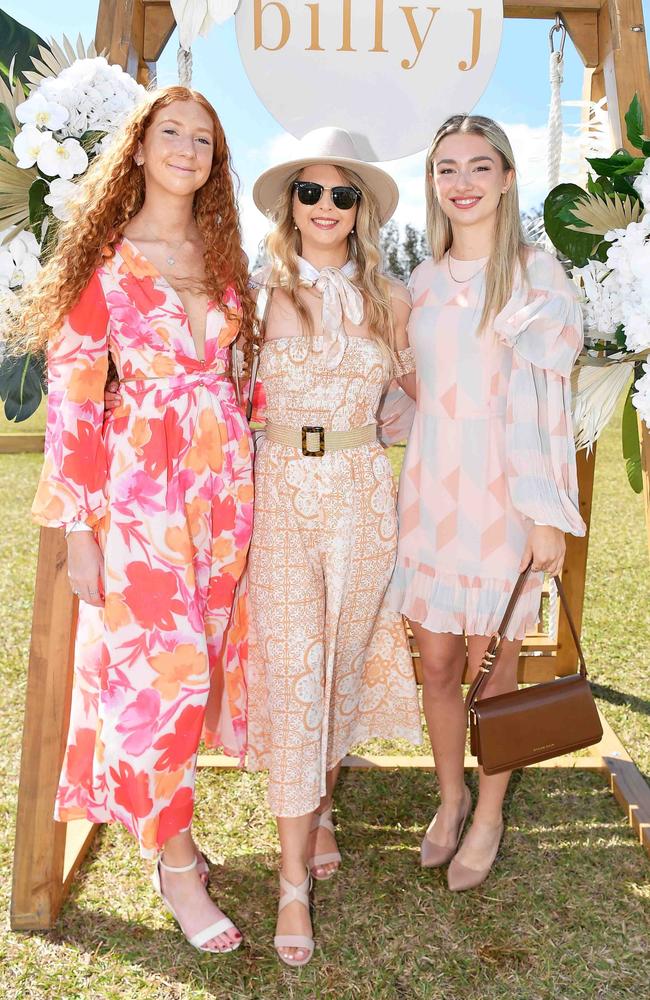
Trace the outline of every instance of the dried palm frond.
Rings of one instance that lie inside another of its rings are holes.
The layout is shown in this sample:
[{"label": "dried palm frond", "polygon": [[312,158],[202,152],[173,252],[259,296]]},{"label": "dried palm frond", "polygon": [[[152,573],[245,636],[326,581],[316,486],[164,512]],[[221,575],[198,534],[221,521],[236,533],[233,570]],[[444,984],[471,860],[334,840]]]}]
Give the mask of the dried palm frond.
[{"label": "dried palm frond", "polygon": [[45,79],[57,76],[63,69],[67,68],[79,59],[96,57],[97,53],[94,43],[85,47],[80,34],[76,43],[76,51],[65,35],[60,46],[52,37],[49,42],[49,48],[45,46],[39,46],[40,59],[32,56],[32,62],[36,71],[25,71],[23,75],[30,85],[30,89],[36,89]]},{"label": "dried palm frond", "polygon": [[543,246],[546,234],[543,214],[538,215],[524,216],[522,219],[522,226],[527,242],[533,245]]},{"label": "dried palm frond", "polygon": [[585,194],[572,209],[572,213],[575,219],[587,224],[583,226],[571,225],[566,227],[572,231],[602,236],[613,229],[625,229],[630,223],[638,221],[642,213],[642,207],[640,201],[632,201],[629,195],[624,199],[612,197],[606,194],[602,197],[594,194]]},{"label": "dried palm frond", "polygon": [[583,448],[591,449],[614,413],[619,396],[628,386],[633,373],[634,361],[630,360],[594,365],[582,360],[572,371],[573,415],[575,442],[577,451]]},{"label": "dried palm frond", "polygon": [[9,67],[9,71],[8,75],[9,85],[6,84],[0,75],[0,103],[4,104],[8,111],[13,123],[17,129],[20,127],[16,116],[16,109],[25,99],[25,93],[21,84],[17,80],[14,84],[14,70],[15,56],[14,56]]},{"label": "dried palm frond", "polygon": [[32,183],[38,178],[36,167],[25,169],[16,167],[17,158],[12,150],[0,146],[0,231],[11,226],[16,226],[19,231],[27,227],[29,223],[29,193]]},{"label": "dried palm frond", "polygon": [[582,112],[582,117],[580,122],[573,124],[572,128],[580,140],[584,157],[608,156],[611,152],[614,144],[613,135],[607,107],[607,98],[603,97],[599,102],[584,100],[562,101],[563,106],[580,108]]},{"label": "dried palm frond", "polygon": [[562,175],[564,180],[570,180],[582,187],[586,185],[589,167],[587,157],[606,157],[610,155],[615,145],[608,114],[606,98],[598,102],[579,100],[562,102],[563,107],[574,107],[582,110],[581,121],[570,124],[568,127],[573,133],[569,142],[565,142],[566,154],[564,158]]}]

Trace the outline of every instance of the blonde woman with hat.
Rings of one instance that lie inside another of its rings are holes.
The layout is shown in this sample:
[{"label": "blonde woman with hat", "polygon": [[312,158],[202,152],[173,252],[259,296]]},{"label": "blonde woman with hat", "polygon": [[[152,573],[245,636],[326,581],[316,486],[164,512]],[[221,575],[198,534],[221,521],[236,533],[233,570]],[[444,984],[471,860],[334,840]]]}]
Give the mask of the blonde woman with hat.
[{"label": "blonde woman with hat", "polygon": [[555,258],[526,244],[521,227],[514,158],[507,136],[496,123],[484,117],[456,115],[442,125],[428,151],[426,173],[427,221],[432,257],[415,269],[410,282],[413,304],[408,333],[417,361],[417,410],[404,461],[399,494],[400,538],[396,570],[387,595],[391,607],[409,617],[421,654],[424,678],[423,698],[442,801],[422,843],[421,858],[424,867],[448,866],[448,886],[455,891],[473,888],[485,880],[496,857],[503,830],[502,805],[510,774],[479,775],[479,793],[472,824],[461,845],[462,832],[471,810],[471,795],[464,782],[465,716],[460,685],[467,657],[470,675],[476,674],[520,573],[532,561],[532,573],[502,641],[488,693],[495,694],[516,688],[518,657],[524,635],[538,618],[543,571],[560,572],[565,551],[564,532],[581,535],[586,531],[578,509],[576,465],[571,425],[570,373],[582,343],[582,320],[574,290]]},{"label": "blonde woman with hat", "polygon": [[421,739],[418,704],[410,655],[401,617],[382,607],[394,563],[398,535],[391,466],[377,438],[377,412],[390,379],[401,376],[406,389],[413,380],[413,362],[406,335],[409,307],[406,289],[380,274],[379,227],[391,217],[398,201],[397,186],[384,171],[359,159],[350,133],[335,128],[317,130],[303,139],[299,156],[264,173],[253,188],[256,206],[271,217],[275,226],[265,242],[269,264],[253,279],[268,300],[259,374],[266,394],[266,431],[257,455],[254,531],[248,566],[251,626],[249,675],[249,768],[269,770],[269,804],[277,819],[282,856],[276,948],[282,961],[295,967],[309,962],[314,946],[309,907],[310,880],[331,878],[341,863],[332,821],[332,797],[342,759],[352,746],[371,737]]}]

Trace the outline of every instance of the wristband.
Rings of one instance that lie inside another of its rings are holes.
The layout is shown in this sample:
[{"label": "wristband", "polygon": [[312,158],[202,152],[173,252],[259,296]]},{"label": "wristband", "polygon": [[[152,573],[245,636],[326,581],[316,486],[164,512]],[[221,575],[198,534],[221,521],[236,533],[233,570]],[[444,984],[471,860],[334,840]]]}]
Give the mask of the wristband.
[{"label": "wristband", "polygon": [[87,531],[92,532],[92,529],[84,522],[80,521],[76,521],[69,524],[65,525],[64,530],[64,537],[67,539],[70,534],[74,532],[83,531]]}]

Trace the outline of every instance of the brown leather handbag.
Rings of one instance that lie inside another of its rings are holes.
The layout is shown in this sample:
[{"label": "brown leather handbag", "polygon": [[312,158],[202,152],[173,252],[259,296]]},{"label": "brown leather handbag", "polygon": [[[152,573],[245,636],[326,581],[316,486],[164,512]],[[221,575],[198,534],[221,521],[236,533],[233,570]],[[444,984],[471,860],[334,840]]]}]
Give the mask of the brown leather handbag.
[{"label": "brown leather handbag", "polygon": [[580,668],[578,673],[549,682],[486,698],[479,698],[480,692],[496,665],[498,649],[530,571],[530,567],[519,576],[497,633],[492,637],[477,676],[470,688],[465,703],[470,731],[471,751],[487,775],[511,770],[562,755],[598,743],[602,736],[602,727],[587,677],[587,670],[578,635],[571,616],[563,586],[558,576],[554,578],[578,653]]}]

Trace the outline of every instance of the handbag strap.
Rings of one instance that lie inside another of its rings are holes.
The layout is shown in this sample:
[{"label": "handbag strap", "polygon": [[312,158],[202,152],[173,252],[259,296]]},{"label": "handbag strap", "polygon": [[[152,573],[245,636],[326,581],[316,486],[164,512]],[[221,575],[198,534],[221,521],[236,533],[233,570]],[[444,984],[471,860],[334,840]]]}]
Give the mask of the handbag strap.
[{"label": "handbag strap", "polygon": [[[517,603],[520,597],[532,568],[532,560],[527,568],[520,574],[507,605],[500,626],[491,639],[476,677],[469,689],[465,702],[465,708],[468,715],[480,692],[494,668],[497,653]],[[587,677],[587,669],[579,637],[570,610],[566,594],[559,576],[554,576],[553,580],[556,586],[562,607],[563,607],[578,654],[580,668],[579,672],[583,679]]]},{"label": "handbag strap", "polygon": [[246,417],[249,422],[252,418],[254,395],[258,372],[260,356],[260,343],[264,343],[266,327],[270,310],[273,288],[269,291],[263,284],[259,289],[257,301],[257,312],[259,319],[259,336],[253,343],[253,355],[251,365],[251,373],[249,383],[248,401],[246,411]]}]

